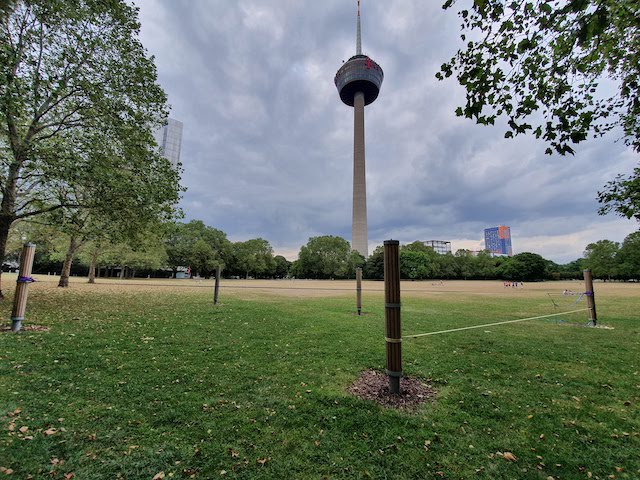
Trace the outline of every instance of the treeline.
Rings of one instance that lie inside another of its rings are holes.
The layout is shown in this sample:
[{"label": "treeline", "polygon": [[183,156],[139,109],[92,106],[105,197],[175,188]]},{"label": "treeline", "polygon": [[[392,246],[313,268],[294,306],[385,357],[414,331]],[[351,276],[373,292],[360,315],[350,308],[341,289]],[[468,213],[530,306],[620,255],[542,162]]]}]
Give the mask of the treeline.
[{"label": "treeline", "polygon": [[[78,275],[88,275],[91,282],[98,276],[129,278],[140,277],[173,277],[186,270],[193,276],[206,278],[214,275],[217,268],[221,268],[224,277],[259,278],[342,279],[354,278],[357,267],[363,268],[364,279],[382,279],[384,274],[383,246],[377,247],[366,261],[359,253],[352,251],[348,240],[335,236],[314,236],[300,249],[297,260],[292,262],[274,252],[269,242],[261,237],[241,242],[231,242],[223,231],[205,225],[202,221],[194,220],[187,223],[174,222],[165,224],[140,236],[137,242],[110,243],[104,241],[89,241],[77,246],[77,239],[51,228],[29,224],[19,224],[12,232],[9,259],[17,260],[22,239],[28,238],[38,244],[33,273],[59,273],[69,259],[70,243],[76,243],[68,272]],[[517,281],[580,279],[585,268],[590,268],[595,278],[607,280],[631,280],[640,278],[640,231],[628,236],[622,244],[604,240],[587,245],[584,257],[564,265],[557,264],[535,253],[525,252],[510,257],[494,256],[487,251],[473,252],[464,249],[442,255],[418,241],[400,247],[401,278],[415,280],[444,279],[497,279]]]}]

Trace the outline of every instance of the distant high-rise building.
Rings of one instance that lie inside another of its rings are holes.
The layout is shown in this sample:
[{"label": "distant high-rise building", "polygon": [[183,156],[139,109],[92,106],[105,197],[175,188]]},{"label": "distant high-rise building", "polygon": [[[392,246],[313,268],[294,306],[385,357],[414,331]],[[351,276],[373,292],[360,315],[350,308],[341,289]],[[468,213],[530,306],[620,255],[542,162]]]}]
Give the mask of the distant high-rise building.
[{"label": "distant high-rise building", "polygon": [[490,251],[491,253],[499,255],[505,255],[512,256],[512,249],[510,229],[508,226],[496,226],[498,227],[489,228],[484,230],[485,242],[485,249]]},{"label": "distant high-rise building", "polygon": [[440,254],[444,254],[451,253],[451,242],[447,241],[435,240],[431,240],[423,242],[425,246],[431,247],[436,253]]},{"label": "distant high-rise building", "polygon": [[176,167],[180,161],[180,155],[183,127],[183,123],[177,120],[168,117],[167,123],[165,125],[154,132],[154,138],[161,150],[162,155],[169,160],[174,167]]}]

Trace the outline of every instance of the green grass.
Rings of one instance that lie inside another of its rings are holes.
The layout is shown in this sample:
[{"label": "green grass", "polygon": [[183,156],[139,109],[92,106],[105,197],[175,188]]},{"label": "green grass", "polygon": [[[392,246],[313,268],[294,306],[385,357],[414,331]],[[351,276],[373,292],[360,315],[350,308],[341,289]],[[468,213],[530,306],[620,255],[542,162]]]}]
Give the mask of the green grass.
[{"label": "green grass", "polygon": [[[352,297],[306,299],[267,297],[249,301],[223,291],[224,305],[213,307],[209,289],[176,291],[160,288],[131,292],[73,289],[32,291],[26,322],[50,326],[49,332],[0,333],[0,467],[14,471],[7,478],[63,478],[71,472],[77,479],[150,479],[162,471],[166,478],[406,478],[529,479],[617,478],[640,478],[640,318],[637,297],[609,297],[598,302],[599,317],[614,330],[575,328],[547,319],[410,340],[403,343],[404,373],[425,380],[437,390],[437,399],[413,412],[389,410],[347,394],[346,389],[364,369],[384,369],[383,298],[378,294],[364,295],[366,316],[355,318]],[[403,332],[410,334],[552,313],[548,298],[507,298],[447,294],[423,299],[403,296]],[[10,318],[10,298],[0,307],[4,319]],[[513,452],[518,461],[506,461],[498,452]],[[584,313],[566,320],[584,320]]]}]

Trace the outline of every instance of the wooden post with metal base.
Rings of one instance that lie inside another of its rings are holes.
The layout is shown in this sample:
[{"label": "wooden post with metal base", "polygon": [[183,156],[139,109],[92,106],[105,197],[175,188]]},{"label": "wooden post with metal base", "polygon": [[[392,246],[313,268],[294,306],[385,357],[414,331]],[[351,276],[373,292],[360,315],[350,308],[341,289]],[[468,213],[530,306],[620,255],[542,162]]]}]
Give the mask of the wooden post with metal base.
[{"label": "wooden post with metal base", "polygon": [[357,315],[360,316],[362,309],[362,268],[358,267],[356,270],[356,299]]},{"label": "wooden post with metal base", "polygon": [[219,287],[220,283],[221,271],[221,267],[217,267],[216,270],[215,276],[214,297],[214,305],[218,305]]},{"label": "wooden post with metal base", "polygon": [[24,317],[26,309],[28,288],[28,284],[34,281],[31,277],[31,273],[35,254],[35,244],[31,243],[25,243],[23,247],[20,264],[11,318],[12,322],[12,331],[16,333],[20,331]]},{"label": "wooden post with metal base", "polygon": [[389,387],[391,395],[400,393],[400,379],[403,375],[402,371],[401,336],[400,283],[399,254],[399,241],[393,240],[388,240],[384,242],[384,271],[385,293],[385,323],[386,357],[386,373],[389,377]]},{"label": "wooden post with metal base", "polygon": [[583,272],[585,284],[585,295],[587,298],[587,304],[589,311],[589,323],[592,327],[597,325],[597,317],[596,312],[595,297],[593,285],[592,274],[590,269],[585,269]]}]

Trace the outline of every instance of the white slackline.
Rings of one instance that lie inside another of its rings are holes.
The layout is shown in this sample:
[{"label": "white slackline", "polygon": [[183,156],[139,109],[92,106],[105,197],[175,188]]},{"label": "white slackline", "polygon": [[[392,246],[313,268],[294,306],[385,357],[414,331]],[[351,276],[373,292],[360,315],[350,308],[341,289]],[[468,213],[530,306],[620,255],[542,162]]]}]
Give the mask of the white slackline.
[{"label": "white slackline", "polygon": [[589,308],[582,308],[584,309],[575,310],[561,313],[545,315],[520,319],[492,323],[452,329],[440,331],[426,333],[413,335],[407,335],[401,338],[414,338],[453,332],[473,329],[506,324],[520,322],[537,319],[552,317],[561,315],[565,315],[578,312],[589,310]]}]

